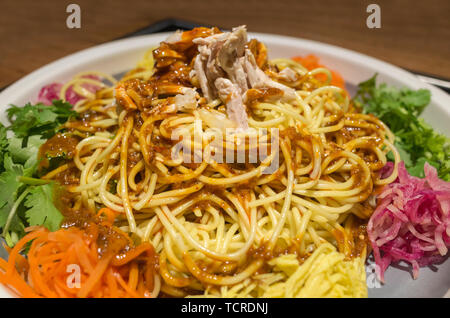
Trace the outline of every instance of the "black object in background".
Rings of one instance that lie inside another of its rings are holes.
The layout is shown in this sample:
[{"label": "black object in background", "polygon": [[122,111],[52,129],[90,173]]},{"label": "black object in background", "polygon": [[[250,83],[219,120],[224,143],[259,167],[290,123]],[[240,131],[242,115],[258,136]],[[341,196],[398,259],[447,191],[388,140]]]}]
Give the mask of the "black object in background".
[{"label": "black object in background", "polygon": [[209,25],[188,21],[177,19],[169,18],[157,22],[150,25],[139,30],[125,35],[119,38],[119,39],[148,34],[163,32],[173,32],[177,30],[189,30],[199,26],[208,27],[213,27]]}]

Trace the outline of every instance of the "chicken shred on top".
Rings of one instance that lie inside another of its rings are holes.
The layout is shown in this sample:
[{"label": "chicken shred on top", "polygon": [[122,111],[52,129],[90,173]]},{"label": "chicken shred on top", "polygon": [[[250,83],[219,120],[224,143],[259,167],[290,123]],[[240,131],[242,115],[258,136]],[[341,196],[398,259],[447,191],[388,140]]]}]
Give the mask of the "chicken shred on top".
[{"label": "chicken shred on top", "polygon": [[[272,79],[260,68],[267,64],[267,57],[266,50],[263,44],[255,40],[248,41],[246,26],[234,27],[231,32],[222,32],[216,28],[198,28],[185,32],[177,31],[166,39],[153,53],[155,61],[155,71],[152,77],[144,83],[133,81],[122,82],[117,86],[115,91],[117,103],[122,107],[155,112],[191,111],[195,109],[203,102],[210,103],[217,99],[221,100],[226,106],[227,115],[237,128],[248,129],[248,121],[246,103],[251,90],[263,90],[272,89],[278,92],[277,98],[288,101],[296,98],[295,90]],[[277,79],[287,82],[296,80],[296,73],[288,67],[277,74]],[[161,105],[157,108],[152,108],[152,100],[165,98],[166,105]]]}]

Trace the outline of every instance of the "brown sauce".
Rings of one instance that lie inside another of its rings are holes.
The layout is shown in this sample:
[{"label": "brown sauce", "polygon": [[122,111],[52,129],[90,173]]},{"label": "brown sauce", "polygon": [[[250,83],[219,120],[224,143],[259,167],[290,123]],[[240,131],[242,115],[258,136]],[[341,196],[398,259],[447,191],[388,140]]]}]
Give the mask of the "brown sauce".
[{"label": "brown sauce", "polygon": [[110,253],[114,255],[125,252],[132,248],[134,245],[129,236],[110,224],[104,224],[101,222],[105,221],[105,216],[96,214],[96,213],[84,207],[74,208],[74,204],[76,197],[74,193],[67,191],[65,187],[61,187],[59,191],[55,195],[54,201],[55,205],[62,214],[64,218],[61,227],[64,228],[76,227],[92,234],[92,236],[97,238],[98,252],[100,256]]},{"label": "brown sauce", "polygon": [[58,133],[52,137],[45,142],[40,148],[38,154],[38,158],[42,159],[40,166],[46,168],[49,166],[49,158],[53,158],[58,157],[66,159],[70,159],[74,157],[76,147],[79,141],[77,139],[66,134]]},{"label": "brown sauce", "polygon": [[246,93],[247,100],[247,104],[251,105],[259,102],[263,102],[267,101],[281,98],[284,94],[283,90],[276,88],[271,87],[267,88],[253,89],[248,89]]},{"label": "brown sauce", "polygon": [[76,167],[72,166],[56,174],[52,179],[56,181],[60,184],[64,186],[77,185],[79,185],[80,181],[80,178],[79,180],[81,174],[80,170]]}]

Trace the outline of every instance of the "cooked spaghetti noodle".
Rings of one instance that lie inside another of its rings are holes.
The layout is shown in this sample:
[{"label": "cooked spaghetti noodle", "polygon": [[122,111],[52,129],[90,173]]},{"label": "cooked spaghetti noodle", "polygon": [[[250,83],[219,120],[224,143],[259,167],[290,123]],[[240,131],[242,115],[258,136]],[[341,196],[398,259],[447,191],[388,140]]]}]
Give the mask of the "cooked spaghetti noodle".
[{"label": "cooked spaghetti noodle", "polygon": [[[271,88],[248,88],[245,103],[248,129],[239,129],[227,139],[218,141],[210,131],[227,135],[226,128],[237,128],[227,109],[231,94],[225,99],[215,96],[209,99],[204,92],[199,74],[193,75],[200,45],[195,40],[224,35],[217,29],[198,28],[191,31],[176,34],[175,38],[164,42],[118,82],[108,75],[90,72],[77,75],[61,88],[60,97],[64,100],[69,87],[83,97],[74,106],[81,119],[67,122],[65,136],[75,142],[59,144],[65,153],[74,153],[65,162],[41,177],[59,181],[70,194],[67,211],[95,211],[104,206],[116,212],[114,226],[130,236],[135,245],[150,243],[158,257],[157,268],[162,286],[149,294],[157,297],[157,292],[176,297],[192,295],[255,297],[367,296],[363,266],[367,251],[367,238],[364,225],[372,212],[371,195],[376,187],[396,180],[399,155],[393,144],[394,136],[377,117],[359,113],[350,102],[345,88],[331,85],[332,73],[323,66],[310,70],[291,59],[267,60],[267,49],[255,39],[246,43],[246,49],[253,54],[256,65],[275,83]],[[395,154],[394,172],[383,180],[379,172],[387,162],[386,155],[391,151]],[[244,153],[247,159],[252,152],[264,155],[242,163],[221,161],[226,155]],[[177,106],[190,89],[195,89],[194,105]],[[294,91],[293,99],[285,99],[279,84]],[[184,132],[183,137],[173,138],[174,132]],[[40,151],[45,155],[46,151],[49,140]],[[174,155],[175,144],[183,146]],[[95,93],[86,86],[96,87]],[[276,167],[268,174],[269,167]]]}]

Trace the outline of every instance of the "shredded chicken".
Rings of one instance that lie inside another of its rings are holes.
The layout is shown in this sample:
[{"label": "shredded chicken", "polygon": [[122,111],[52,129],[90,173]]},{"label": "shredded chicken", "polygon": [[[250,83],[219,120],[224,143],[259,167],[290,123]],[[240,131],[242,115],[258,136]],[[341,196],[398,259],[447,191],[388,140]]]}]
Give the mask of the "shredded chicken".
[{"label": "shredded chicken", "polygon": [[244,68],[246,71],[249,83],[252,88],[275,88],[279,89],[284,92],[283,99],[288,100],[295,99],[295,90],[289,87],[275,81],[271,79],[257,66],[256,61],[253,55],[250,50],[246,49],[245,52],[245,61]]},{"label": "shredded chicken", "polygon": [[247,35],[245,27],[241,26],[234,29],[232,33],[228,35],[226,40],[218,54],[218,65],[226,72],[228,77],[233,83],[237,84],[240,94],[243,94],[248,89],[246,75],[243,66],[244,58],[243,58],[246,42],[247,44]]},{"label": "shredded chicken", "polygon": [[[210,103],[217,99],[221,100],[226,106],[228,118],[234,123],[233,127],[244,129],[248,128],[247,106],[256,101],[269,100],[290,100],[296,98],[295,90],[272,79],[274,78],[284,83],[298,80],[295,72],[287,68],[278,73],[265,73],[261,68],[267,69],[267,51],[264,45],[256,40],[248,41],[246,27],[240,26],[235,28],[230,32],[222,32],[216,28],[198,28],[184,32],[178,31],[171,35],[152,52],[155,62],[154,74],[149,80],[131,79],[117,85],[114,92],[117,103],[123,108],[142,110],[150,107],[152,112],[167,113],[179,111],[188,112],[197,108],[199,104]],[[153,106],[153,101],[162,97],[166,100],[166,104],[158,107]],[[201,89],[204,98],[200,98],[197,92],[197,88]]]},{"label": "shredded chicken", "polygon": [[290,68],[288,66],[278,73],[278,78],[287,82],[294,82],[298,79],[297,74],[297,73]]},{"label": "shredded chicken", "polygon": [[183,32],[184,31],[178,30],[177,31],[169,35],[165,41],[163,42],[170,43],[176,43],[182,40],[182,36]]},{"label": "shredded chicken", "polygon": [[243,129],[248,129],[248,119],[247,114],[243,105],[242,96],[237,85],[232,83],[229,79],[222,78],[218,78],[215,82],[215,86],[218,91],[219,96],[221,100],[225,102],[227,106],[227,114],[230,119],[237,124],[237,127]]},{"label": "shredded chicken", "polygon": [[198,103],[196,96],[197,94],[195,89],[193,88],[184,88],[184,90],[182,94],[177,94],[174,99],[176,108],[179,111],[193,110],[197,107]]},{"label": "shredded chicken", "polygon": [[[295,90],[271,79],[259,67],[252,52],[246,48],[247,40],[247,32],[245,26],[240,26],[231,31],[206,37],[193,39],[193,42],[198,45],[198,54],[195,59],[194,64],[194,70],[190,73],[191,78],[195,76],[197,79],[204,96],[209,103],[218,97],[226,104],[228,117],[237,123],[239,128],[245,129],[248,128],[246,108],[243,101],[243,97],[249,88],[276,88],[283,92],[282,99],[291,100],[295,98]],[[285,70],[284,76],[292,77],[292,74]]]}]

